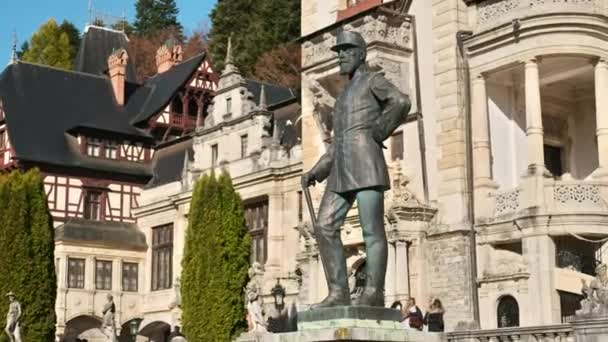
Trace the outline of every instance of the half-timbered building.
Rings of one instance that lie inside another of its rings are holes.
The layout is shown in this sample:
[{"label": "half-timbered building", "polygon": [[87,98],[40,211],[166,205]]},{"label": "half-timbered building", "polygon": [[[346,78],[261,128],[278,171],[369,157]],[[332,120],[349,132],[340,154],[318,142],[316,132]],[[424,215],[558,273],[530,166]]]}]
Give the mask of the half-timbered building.
[{"label": "half-timbered building", "polygon": [[137,206],[142,189],[153,177],[152,163],[156,143],[178,139],[195,130],[198,121],[202,126],[217,80],[204,53],[184,60],[181,46],[171,39],[160,47],[155,58],[159,73],[142,83],[136,81],[134,64],[129,61],[128,40],[123,32],[89,25],[85,30],[73,71],[17,61],[12,62],[0,75],[0,168],[4,171],[37,167],[43,172],[49,208],[54,220],[56,245],[55,255],[58,278],[57,315],[57,334],[68,342],[79,336],[94,342],[107,293],[113,294],[117,309],[116,320],[122,339],[132,331],[121,327],[131,327],[140,320],[144,274],[142,270],[150,242],[136,226],[130,209]]}]

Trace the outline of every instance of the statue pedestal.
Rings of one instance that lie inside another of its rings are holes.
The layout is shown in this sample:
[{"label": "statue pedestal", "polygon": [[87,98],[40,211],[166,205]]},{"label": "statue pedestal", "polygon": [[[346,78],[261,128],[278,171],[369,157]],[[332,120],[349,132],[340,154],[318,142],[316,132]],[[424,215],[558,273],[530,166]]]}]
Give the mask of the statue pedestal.
[{"label": "statue pedestal", "polygon": [[410,329],[406,329],[399,323],[400,315],[398,311],[386,308],[345,306],[303,311],[298,313],[298,332],[271,334],[244,334],[235,341],[240,342],[315,342],[320,341],[329,342],[333,341],[406,342],[442,342],[443,333],[428,333]]},{"label": "statue pedestal", "polygon": [[574,321],[571,322],[577,342],[605,342],[608,335],[608,315],[586,315],[581,317],[577,317]]}]

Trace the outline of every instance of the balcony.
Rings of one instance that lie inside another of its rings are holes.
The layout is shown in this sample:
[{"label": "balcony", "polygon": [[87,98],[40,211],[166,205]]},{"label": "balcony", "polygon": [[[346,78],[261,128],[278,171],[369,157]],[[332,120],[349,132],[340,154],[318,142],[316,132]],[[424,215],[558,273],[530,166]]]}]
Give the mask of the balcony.
[{"label": "balcony", "polygon": [[173,113],[171,114],[170,115],[170,125],[179,127],[188,128],[194,128],[196,124],[196,118],[193,117],[188,115],[178,114]]},{"label": "balcony", "polygon": [[468,1],[475,4],[477,23],[477,27],[476,31],[483,31],[492,27],[511,22],[516,19],[538,15],[549,14],[576,13],[594,15],[606,15],[608,12],[608,1],[604,0],[498,0],[483,0],[481,1]]}]

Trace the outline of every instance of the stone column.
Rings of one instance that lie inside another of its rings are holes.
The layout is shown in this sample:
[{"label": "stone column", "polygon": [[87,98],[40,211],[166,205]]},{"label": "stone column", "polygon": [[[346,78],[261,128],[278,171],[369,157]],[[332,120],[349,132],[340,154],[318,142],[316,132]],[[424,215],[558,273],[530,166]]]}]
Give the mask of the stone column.
[{"label": "stone column", "polygon": [[284,238],[282,229],[283,199],[280,193],[273,190],[268,199],[268,232],[267,249],[268,257],[265,268],[265,276],[276,277],[281,270],[281,261],[283,257],[283,242]]},{"label": "stone column", "polygon": [[530,275],[528,282],[528,291],[527,300],[518,304],[521,313],[534,311],[534,315],[528,315],[525,324],[527,326],[535,326],[556,324],[560,322],[560,302],[556,287],[554,276],[554,270],[556,266],[556,248],[553,239],[547,235],[523,237],[522,241],[524,258]]},{"label": "stone column", "polygon": [[474,186],[477,188],[491,183],[492,176],[491,163],[491,156],[489,126],[488,110],[487,99],[486,82],[483,75],[478,75],[472,82],[472,100],[473,102],[471,110],[472,138],[474,167]]},{"label": "stone column", "polygon": [[395,276],[396,278],[395,269],[396,271],[395,244],[392,242],[388,242],[388,250],[387,267],[385,279],[385,296],[386,304],[390,305],[395,299]]},{"label": "stone column", "polygon": [[608,99],[606,95],[608,91],[608,63],[606,59],[600,58],[595,66],[595,90],[596,112],[596,131],[598,155],[598,170],[596,170],[595,176],[604,178],[608,176]]},{"label": "stone column", "polygon": [[528,158],[529,172],[532,174],[544,174],[546,169],[544,161],[542,113],[540,87],[539,70],[537,58],[533,58],[525,62],[525,93],[526,127]]},{"label": "stone column", "polygon": [[396,259],[395,282],[396,299],[402,300],[409,296],[409,282],[408,259],[407,241],[398,241],[394,244],[396,245],[395,252]]}]

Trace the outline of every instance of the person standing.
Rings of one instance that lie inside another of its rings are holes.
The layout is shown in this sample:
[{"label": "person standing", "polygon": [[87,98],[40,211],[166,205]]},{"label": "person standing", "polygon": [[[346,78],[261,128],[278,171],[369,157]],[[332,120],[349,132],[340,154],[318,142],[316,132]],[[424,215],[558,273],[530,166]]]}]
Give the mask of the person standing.
[{"label": "person standing", "polygon": [[421,331],[423,327],[423,317],[422,312],[416,304],[415,298],[413,296],[408,300],[404,315],[405,319],[404,324],[406,328],[410,328],[415,329]]},{"label": "person standing", "polygon": [[431,305],[429,309],[425,315],[423,320],[424,324],[428,326],[428,332],[444,332],[444,323],[443,316],[445,311],[440,300],[438,299],[432,299]]}]

